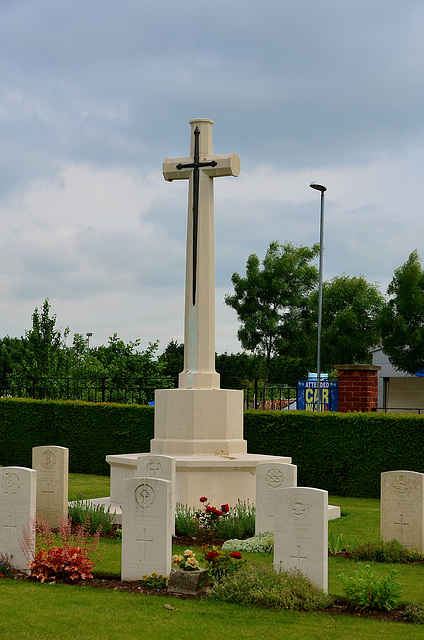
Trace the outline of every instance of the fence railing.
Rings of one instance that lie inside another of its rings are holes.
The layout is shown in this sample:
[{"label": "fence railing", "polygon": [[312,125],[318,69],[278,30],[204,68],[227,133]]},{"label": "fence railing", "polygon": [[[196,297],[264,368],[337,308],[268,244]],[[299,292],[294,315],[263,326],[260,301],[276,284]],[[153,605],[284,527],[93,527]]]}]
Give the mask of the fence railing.
[{"label": "fence railing", "polygon": [[[164,386],[153,379],[148,382],[140,378],[121,380],[108,377],[52,377],[36,376],[20,377],[9,376],[0,380],[0,397],[19,397],[35,399],[47,399],[80,400],[91,402],[104,402],[133,403],[142,405],[154,402],[154,395],[155,389]],[[267,386],[265,396],[265,404],[263,404],[263,379],[257,378],[251,382],[228,378],[224,381],[226,388],[235,388],[242,389],[244,393],[244,409],[286,410],[296,408],[297,398],[297,392],[296,388],[285,385],[271,383]],[[176,379],[173,386],[177,386]]]},{"label": "fence railing", "polygon": [[106,377],[87,378],[75,377],[48,377],[34,376],[23,378],[10,376],[6,378],[0,378],[0,397],[19,397],[37,399],[83,400],[90,402],[110,402],[144,404],[154,401],[154,392],[156,388],[164,386],[153,379],[149,380],[148,384],[140,378],[135,379],[117,380]]}]

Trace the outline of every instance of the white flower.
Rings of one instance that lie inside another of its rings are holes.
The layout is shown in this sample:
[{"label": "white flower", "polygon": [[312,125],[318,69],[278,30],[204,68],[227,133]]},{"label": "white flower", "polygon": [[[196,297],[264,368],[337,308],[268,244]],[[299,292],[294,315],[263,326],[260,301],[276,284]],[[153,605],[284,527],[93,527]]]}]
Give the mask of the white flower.
[{"label": "white flower", "polygon": [[192,557],[194,556],[194,552],[191,550],[187,549],[186,551],[185,549],[184,556],[187,557]]},{"label": "white flower", "polygon": [[199,564],[197,560],[193,557],[189,557],[186,563],[186,566],[192,569],[198,568],[199,566]]}]

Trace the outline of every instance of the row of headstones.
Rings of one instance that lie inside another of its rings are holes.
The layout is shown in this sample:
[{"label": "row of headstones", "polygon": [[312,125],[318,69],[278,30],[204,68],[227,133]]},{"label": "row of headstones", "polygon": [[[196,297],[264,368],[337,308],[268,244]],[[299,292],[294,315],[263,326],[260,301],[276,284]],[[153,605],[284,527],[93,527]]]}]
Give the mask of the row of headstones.
[{"label": "row of headstones", "polygon": [[68,510],[68,482],[69,450],[63,447],[53,446],[41,446],[32,448],[32,469],[21,467],[0,467],[0,555],[9,559],[15,567],[24,572],[28,572],[27,558],[20,545],[24,529],[30,530],[35,522],[36,514],[43,516],[52,529],[58,528],[60,518],[66,518]]},{"label": "row of headstones", "polygon": [[[297,466],[281,463],[263,463],[257,466],[256,485],[256,533],[274,531],[274,565],[287,569],[299,569],[321,588],[327,589],[328,495],[326,491],[297,486]],[[123,580],[138,580],[143,575],[155,572],[169,576],[175,518],[175,458],[146,454],[138,457],[136,477],[124,481],[122,513],[122,565],[121,576]],[[68,449],[50,446],[33,448],[33,469],[10,467],[0,468],[0,554],[13,556],[13,563],[22,570],[26,570],[26,560],[19,546],[19,534],[35,517],[35,513],[42,514],[53,528],[57,527],[59,518],[67,514]],[[385,540],[398,539],[406,547],[424,551],[424,474],[407,471],[394,471],[382,473],[381,518],[381,537]]]}]

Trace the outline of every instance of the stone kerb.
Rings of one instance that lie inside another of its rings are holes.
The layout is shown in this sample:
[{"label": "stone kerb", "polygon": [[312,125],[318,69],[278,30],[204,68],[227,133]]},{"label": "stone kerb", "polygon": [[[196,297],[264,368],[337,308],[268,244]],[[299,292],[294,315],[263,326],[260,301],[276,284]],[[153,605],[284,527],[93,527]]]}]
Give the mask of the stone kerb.
[{"label": "stone kerb", "polygon": [[174,517],[172,501],[171,481],[154,478],[145,477],[143,478],[131,478],[124,481],[122,512],[122,557],[121,580],[140,580],[143,575],[150,575],[155,572],[164,576],[169,576],[171,566],[172,544],[172,521]]},{"label": "stone kerb", "polygon": [[300,487],[275,489],[274,558],[274,565],[276,569],[290,570],[298,569],[320,588],[327,591],[328,585],[328,492],[319,489]]},{"label": "stone kerb", "polygon": [[274,494],[277,489],[289,487],[295,487],[297,484],[297,465],[274,462],[259,463],[256,468],[256,486],[255,519],[255,533],[274,532]]},{"label": "stone kerb", "polygon": [[37,472],[37,499],[36,506],[37,514],[43,516],[52,529],[58,528],[60,519],[67,518],[68,508],[68,482],[69,460],[69,449],[59,446],[39,446],[32,449],[32,466]]},{"label": "stone kerb", "polygon": [[[37,474],[36,470],[20,467],[5,467],[0,469],[0,552],[10,560],[14,567],[25,573],[29,573],[28,560],[20,548],[20,543],[24,528],[35,525],[36,509],[36,478]],[[35,554],[35,538],[33,552]]]},{"label": "stone kerb", "polygon": [[402,470],[385,472],[381,474],[381,512],[380,533],[382,540],[389,541],[396,538],[404,548],[417,549],[424,554],[424,473]]}]

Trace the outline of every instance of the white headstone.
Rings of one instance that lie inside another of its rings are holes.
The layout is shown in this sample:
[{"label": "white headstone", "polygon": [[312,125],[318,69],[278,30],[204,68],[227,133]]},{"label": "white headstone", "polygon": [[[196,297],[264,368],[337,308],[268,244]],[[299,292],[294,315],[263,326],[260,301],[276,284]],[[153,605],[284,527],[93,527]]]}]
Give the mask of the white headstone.
[{"label": "white headstone", "polygon": [[[136,477],[147,477],[158,478],[168,480],[172,483],[171,487],[172,497],[173,513],[175,514],[176,506],[175,490],[176,484],[176,460],[172,457],[163,455],[147,454],[142,454],[137,459],[137,468]],[[175,515],[174,515],[172,530],[172,533],[175,534]]]},{"label": "white headstone", "polygon": [[274,532],[274,496],[275,490],[282,488],[293,487],[297,486],[297,466],[291,464],[274,462],[258,464],[256,468],[256,490],[255,513],[255,533]]},{"label": "white headstone", "polygon": [[[20,541],[23,535],[23,530],[35,526],[36,504],[36,470],[20,467],[2,467],[0,471],[0,553],[8,557],[12,565],[23,572],[29,573],[28,559],[20,548]],[[35,554],[35,537],[34,540],[34,549],[28,550]]]},{"label": "white headstone", "polygon": [[139,580],[144,575],[150,575],[155,572],[164,576],[168,576],[171,568],[172,542],[172,529],[173,513],[171,481],[154,478],[145,477],[143,478],[132,478],[124,480],[123,485],[122,523],[122,561],[121,576],[122,580]]},{"label": "white headstone", "polygon": [[67,518],[68,500],[68,483],[69,451],[67,448],[59,446],[39,446],[32,449],[32,466],[37,472],[37,501],[36,505],[37,515],[42,515],[48,523],[52,529],[58,528],[60,519]]},{"label": "white headstone", "polygon": [[422,553],[424,552],[424,474],[411,471],[400,470],[381,473],[381,517],[380,530],[381,538],[386,542],[396,538],[404,548],[417,549]]},{"label": "white headstone", "polygon": [[302,487],[275,489],[274,544],[274,566],[283,570],[298,569],[320,588],[327,591],[328,587],[328,493],[324,490]]}]

